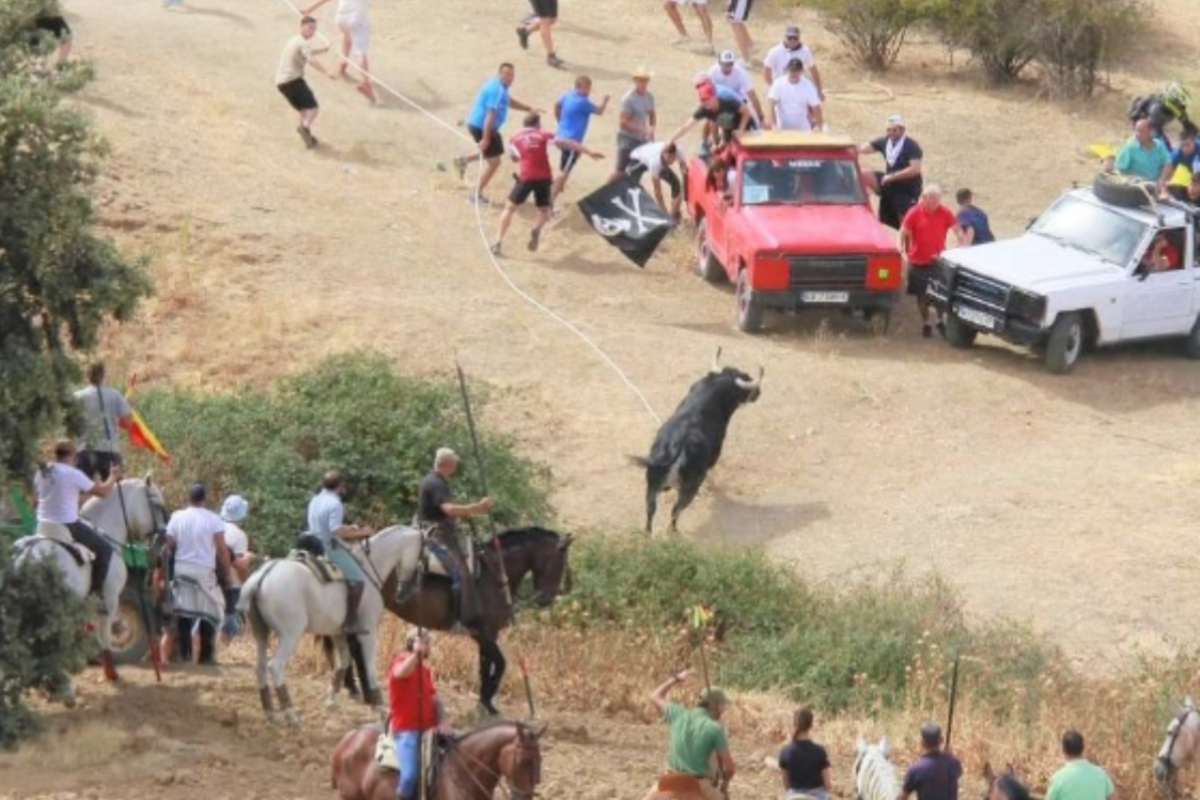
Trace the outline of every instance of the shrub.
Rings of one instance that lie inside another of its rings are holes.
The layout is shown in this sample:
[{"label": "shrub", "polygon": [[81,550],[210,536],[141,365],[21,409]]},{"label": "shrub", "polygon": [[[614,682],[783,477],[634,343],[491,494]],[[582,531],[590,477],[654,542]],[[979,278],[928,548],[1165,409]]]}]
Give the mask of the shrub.
[{"label": "shrub", "polygon": [[[198,480],[207,483],[214,498],[233,492],[244,494],[252,506],[246,526],[260,550],[276,555],[286,551],[305,524],[306,505],[325,470],[338,467],[349,480],[348,518],[377,526],[410,521],[415,510],[416,490],[439,445],[453,446],[464,458],[460,492],[479,493],[469,436],[456,383],[419,380],[398,375],[385,356],[360,353],[334,357],[303,373],[282,381],[270,392],[245,391],[217,394],[175,389],[148,391],[138,397],[138,407],[174,458],[168,489],[177,493],[183,484]],[[509,439],[484,435],[481,440],[491,494],[497,499],[495,518],[505,524],[544,519],[549,513],[546,471],[517,456]]]},{"label": "shrub", "polygon": [[856,63],[875,71],[885,71],[895,62],[910,27],[923,17],[923,0],[815,0],[814,4],[820,9],[826,25],[847,47]]},{"label": "shrub", "polygon": [[1030,30],[1038,64],[1043,68],[1050,92],[1059,97],[1090,97],[1094,92],[1100,70],[1118,55],[1122,47],[1131,47],[1133,42],[1144,41],[1140,34],[1146,9],[1141,0],[1043,0],[1043,8],[1036,23]]},{"label": "shrub", "polygon": [[53,696],[62,694],[69,686],[70,676],[83,668],[91,640],[83,631],[87,615],[84,604],[67,589],[54,565],[47,563],[29,563],[16,571],[9,558],[7,545],[0,548],[0,747],[11,748],[19,740],[37,730],[37,721],[23,700],[28,691],[43,691]]},{"label": "shrub", "polygon": [[934,27],[949,47],[967,49],[983,68],[988,78],[995,83],[1006,83],[1015,80],[1036,55],[1036,43],[1031,32],[1043,13],[1046,0],[938,0],[929,7]]}]

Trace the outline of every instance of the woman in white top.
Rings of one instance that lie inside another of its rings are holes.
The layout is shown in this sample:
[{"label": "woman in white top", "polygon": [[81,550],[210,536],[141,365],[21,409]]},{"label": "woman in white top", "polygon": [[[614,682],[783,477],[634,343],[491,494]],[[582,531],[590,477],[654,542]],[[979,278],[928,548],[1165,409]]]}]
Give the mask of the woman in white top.
[{"label": "woman in white top", "polygon": [[70,440],[60,440],[55,445],[53,462],[40,466],[34,478],[34,484],[38,499],[37,510],[37,534],[62,541],[73,539],[94,553],[92,589],[103,584],[112,555],[112,549],[102,536],[79,519],[80,498],[90,495],[106,497],[121,478],[120,464],[114,464],[107,480],[96,484],[73,465],[76,455],[75,445]]}]

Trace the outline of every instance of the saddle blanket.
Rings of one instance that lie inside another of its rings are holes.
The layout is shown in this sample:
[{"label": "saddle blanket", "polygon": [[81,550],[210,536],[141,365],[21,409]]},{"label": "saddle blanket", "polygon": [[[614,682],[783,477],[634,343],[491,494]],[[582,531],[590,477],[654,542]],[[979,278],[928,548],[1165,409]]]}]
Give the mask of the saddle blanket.
[{"label": "saddle blanket", "polygon": [[322,556],[317,556],[305,550],[294,549],[289,552],[287,559],[303,564],[307,567],[318,581],[323,584],[339,581],[344,581],[345,577],[341,569],[339,568],[327,558]]}]

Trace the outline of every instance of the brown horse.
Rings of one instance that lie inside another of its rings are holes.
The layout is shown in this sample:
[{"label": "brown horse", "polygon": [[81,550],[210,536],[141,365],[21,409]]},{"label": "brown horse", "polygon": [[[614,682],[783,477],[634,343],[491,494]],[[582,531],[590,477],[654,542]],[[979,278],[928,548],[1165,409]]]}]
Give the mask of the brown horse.
[{"label": "brown horse", "polygon": [[[479,564],[478,595],[482,616],[478,632],[472,635],[479,649],[480,671],[480,703],[485,710],[494,715],[498,713],[492,701],[501,683],[506,667],[506,660],[498,644],[499,632],[512,623],[514,608],[506,599],[504,584],[506,579],[512,598],[516,598],[526,576],[532,575],[534,592],[533,603],[542,607],[550,605],[559,594],[570,589],[569,550],[572,538],[540,527],[530,527],[505,531],[496,537],[500,552],[490,543],[479,547],[477,560]],[[453,630],[457,622],[450,582],[439,576],[426,576],[416,592],[401,603],[396,603],[396,578],[393,573],[385,584],[383,593],[389,610],[411,623],[428,629],[444,631]]]},{"label": "brown horse", "polygon": [[[450,742],[446,747],[429,800],[491,800],[502,778],[512,800],[531,800],[541,777],[540,733],[519,722],[500,721],[489,723]],[[349,732],[340,741],[331,758],[331,786],[337,791],[339,800],[393,800],[396,796],[397,773],[375,763],[374,754],[377,738],[384,733],[378,725],[368,725]]]}]

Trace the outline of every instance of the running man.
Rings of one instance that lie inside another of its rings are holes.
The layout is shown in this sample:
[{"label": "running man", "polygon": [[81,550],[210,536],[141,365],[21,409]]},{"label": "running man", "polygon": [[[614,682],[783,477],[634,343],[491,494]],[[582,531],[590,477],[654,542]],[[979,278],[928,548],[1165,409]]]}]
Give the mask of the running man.
[{"label": "running man", "polygon": [[529,36],[535,31],[539,32],[546,54],[546,61],[549,66],[556,68],[563,68],[564,62],[556,55],[553,38],[552,29],[557,20],[558,14],[558,0],[530,0],[533,14],[525,19],[516,29],[518,41],[522,49],[528,49]]},{"label": "running man", "polygon": [[319,111],[318,103],[304,76],[305,69],[307,65],[332,78],[337,78],[325,69],[314,57],[319,54],[327,51],[329,47],[317,48],[310,42],[316,31],[317,23],[313,17],[305,15],[300,22],[300,33],[289,40],[283,49],[276,75],[277,88],[299,115],[300,124],[297,131],[309,149],[317,147],[319,143],[311,130]]},{"label": "running man", "polygon": [[513,137],[510,143],[510,149],[513,160],[519,162],[519,174],[500,218],[497,238],[492,248],[492,254],[502,256],[502,242],[517,208],[527,200],[530,194],[534,195],[538,218],[534,227],[527,247],[530,252],[537,251],[541,231],[551,215],[553,181],[548,149],[551,142],[566,152],[582,153],[598,159],[602,154],[588,149],[580,143],[567,139],[556,139],[555,135],[540,128],[540,116],[532,111],[524,119],[524,128]]},{"label": "running man", "polygon": [[699,19],[710,51],[715,52],[712,21],[708,9],[708,0],[664,0],[663,5],[667,15],[673,24],[680,37],[674,44],[683,44],[688,42],[690,37],[684,24],[679,8],[682,4],[691,6]]},{"label": "running man", "polygon": [[[359,68],[361,80],[356,89],[372,103],[376,103],[377,99],[369,74],[368,52],[371,34],[371,29],[368,14],[369,0],[338,0],[335,22],[343,34],[342,53],[342,60],[337,71],[339,77],[347,77],[348,66],[355,65]],[[311,15],[331,0],[319,0],[303,11],[305,15]],[[353,59],[354,55],[359,56],[357,64]]]},{"label": "running man", "polygon": [[[557,102],[554,109],[555,117],[559,124],[555,135],[558,142],[567,141],[582,145],[592,115],[603,115],[611,97],[606,94],[599,105],[594,104],[589,97],[592,87],[592,79],[584,74],[576,79],[573,90],[564,94]],[[561,153],[560,172],[554,183],[552,204],[562,192],[569,175],[582,152],[578,149],[562,148],[560,143]]]},{"label": "running man", "polygon": [[486,82],[477,95],[467,121],[468,131],[479,146],[475,152],[467,156],[456,158],[454,163],[460,180],[464,178],[467,165],[481,159],[486,162],[476,188],[472,190],[470,201],[475,204],[488,205],[483,192],[498,169],[505,149],[500,131],[506,121],[509,108],[535,113],[541,111],[510,97],[510,88],[515,78],[515,68],[511,62],[500,63],[497,76]]},{"label": "running man", "polygon": [[749,65],[752,61],[752,53],[753,43],[747,25],[752,6],[754,0],[729,0],[727,8],[727,17],[737,45],[744,61]]}]

